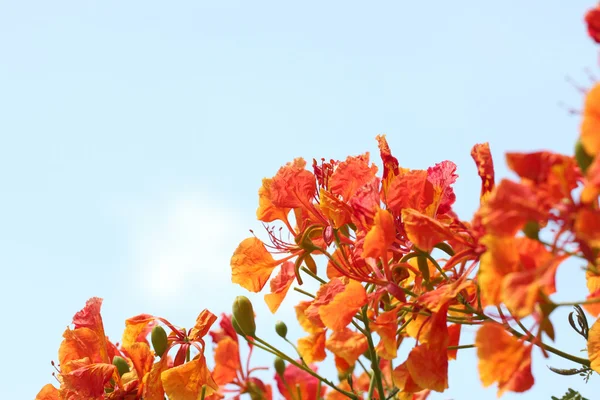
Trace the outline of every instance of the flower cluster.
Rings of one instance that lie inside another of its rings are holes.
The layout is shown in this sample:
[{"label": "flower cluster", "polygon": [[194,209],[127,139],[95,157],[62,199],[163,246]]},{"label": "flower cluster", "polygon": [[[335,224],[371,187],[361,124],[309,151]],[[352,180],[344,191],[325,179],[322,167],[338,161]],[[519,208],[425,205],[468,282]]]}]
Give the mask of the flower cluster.
[{"label": "flower cluster", "polygon": [[[586,95],[580,133],[572,155],[545,151],[506,154],[506,164],[519,178],[496,181],[489,144],[477,144],[470,151],[481,181],[480,206],[470,220],[461,220],[453,210],[457,165],[445,160],[423,171],[402,167],[382,134],[377,139],[382,168],[378,168],[366,153],[341,160],[313,160],[310,166],[300,157],[281,167],[273,177],[264,179],[258,193],[257,219],[265,225],[267,241],[253,235],[240,243],[231,259],[232,281],[251,292],[264,292],[264,302],[275,313],[292,287],[307,297],[295,306],[297,321],[306,334],[294,343],[287,338],[287,326],[280,321],[275,328],[278,335],[294,347],[295,354],[289,355],[260,337],[252,305],[243,295],[235,299],[232,316],[222,315],[219,329],[208,332],[218,317],[204,309],[191,330],[175,327],[165,319],[144,314],[128,319],[120,346],[111,343],[105,335],[100,312],[101,299],[93,298],[74,318],[59,349],[58,388],[47,384],[36,399],[163,399],[165,395],[174,400],[219,399],[247,394],[253,399],[273,399],[275,387],[286,400],[323,399],[425,399],[432,391],[443,392],[448,386],[449,363],[461,349],[476,348],[480,380],[485,387],[496,383],[499,396],[508,391],[525,392],[535,383],[531,368],[532,351],[537,348],[546,357],[550,352],[574,363],[574,369],[551,371],[567,375],[600,373],[600,322],[589,323],[586,314],[597,318],[600,312],[600,85],[593,86]],[[569,303],[554,302],[557,269],[573,258],[584,267],[589,296]],[[555,308],[576,306],[567,323],[587,342],[587,359],[568,354],[550,345],[555,336],[555,323],[550,318]],[[249,357],[256,348],[274,355],[274,386],[265,383],[253,375],[257,368],[250,368]],[[585,15],[590,37],[600,44],[600,5]],[[332,356],[339,376],[334,380],[320,376],[317,364]],[[461,343],[461,329],[464,324],[477,328],[475,343]],[[214,367],[208,367],[204,354],[207,333],[214,344]],[[240,358],[240,337],[250,348],[246,364]],[[313,280],[319,287],[314,294],[301,288],[305,280]],[[407,357],[399,358],[401,345],[410,346]]]},{"label": "flower cluster", "polygon": [[[170,399],[195,400],[201,398],[207,400],[218,400],[228,393],[240,394],[247,393],[254,399],[271,399],[271,387],[252,375],[255,370],[248,368],[251,351],[244,368],[240,357],[238,336],[228,315],[222,315],[219,328],[209,331],[218,318],[209,311],[204,309],[198,316],[194,326],[190,329],[176,327],[163,318],[142,314],[126,320],[121,345],[114,344],[106,337],[100,311],[102,299],[92,298],[73,318],[73,327],[65,330],[58,354],[59,366],[54,375],[59,384],[59,389],[48,383],[37,395],[36,400],[82,400],[99,399],[128,400],[132,399],[163,400],[166,394]],[[215,367],[210,371],[204,355],[205,344],[204,337],[208,334],[213,338]]]}]

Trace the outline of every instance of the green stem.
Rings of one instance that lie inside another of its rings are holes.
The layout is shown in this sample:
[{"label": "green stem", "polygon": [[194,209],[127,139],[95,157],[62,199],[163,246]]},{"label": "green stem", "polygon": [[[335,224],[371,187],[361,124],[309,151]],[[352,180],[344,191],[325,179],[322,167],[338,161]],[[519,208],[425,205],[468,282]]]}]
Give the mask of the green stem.
[{"label": "green stem", "polygon": [[579,364],[589,367],[591,363],[589,360],[574,356],[570,354],[564,352],[541,342],[534,342],[535,338],[528,338],[526,335],[519,332],[510,327],[507,327],[507,330],[513,335],[518,338],[522,338],[527,341],[532,343],[542,348],[547,351],[557,355],[561,357]]},{"label": "green stem", "polygon": [[449,346],[446,348],[449,350],[458,350],[463,349],[474,348],[477,346],[474,344],[469,344],[467,345]]},{"label": "green stem", "polygon": [[365,326],[365,330],[370,354],[371,362],[371,367],[373,371],[372,381],[374,378],[379,394],[379,398],[381,399],[385,398],[385,390],[384,392],[382,377],[377,355],[375,350],[375,346],[372,337],[369,325],[369,318],[368,320],[366,305],[362,310],[363,322]]},{"label": "green stem", "polygon": [[316,280],[322,284],[326,284],[327,282],[315,274],[307,268],[303,266],[302,268],[301,266],[301,270],[311,277]]},{"label": "green stem", "polygon": [[314,299],[316,296],[297,287],[294,287],[293,289],[298,292]]},{"label": "green stem", "polygon": [[494,320],[488,316],[475,310],[470,304],[466,303],[464,305],[472,310],[473,313],[488,321],[491,321],[499,324],[506,328],[512,335],[518,338],[523,338],[524,340],[536,345],[537,346],[542,348],[547,351],[566,359],[585,366],[590,367],[590,361],[586,359],[580,358],[564,352],[546,344],[540,341],[536,341],[534,337],[530,337],[531,334],[527,335],[521,333],[517,331],[511,327],[500,323]]},{"label": "green stem", "polygon": [[286,338],[284,338],[285,341],[292,346],[300,358],[303,364],[306,365],[306,364],[296,345],[288,339]]},{"label": "green stem", "polygon": [[281,358],[300,369],[306,372],[329,386],[333,389],[350,398],[356,400],[358,400],[357,396],[338,387],[332,382],[324,378],[314,371],[306,366],[299,363],[294,360],[279,350],[263,340],[255,336],[254,340],[253,345],[264,350]]},{"label": "green stem", "polygon": [[408,325],[412,320],[413,322],[413,317],[409,317],[400,327],[397,331],[396,334],[397,335],[401,333]]},{"label": "green stem", "polygon": [[367,374],[370,376],[370,380],[368,392],[367,399],[372,399],[375,387],[375,379],[373,379],[373,371],[370,372],[372,373]]},{"label": "green stem", "polygon": [[578,305],[581,306],[591,304],[600,303],[600,297],[599,297],[591,299],[577,302],[572,302],[554,303],[554,306],[558,307],[565,306],[574,306]]}]

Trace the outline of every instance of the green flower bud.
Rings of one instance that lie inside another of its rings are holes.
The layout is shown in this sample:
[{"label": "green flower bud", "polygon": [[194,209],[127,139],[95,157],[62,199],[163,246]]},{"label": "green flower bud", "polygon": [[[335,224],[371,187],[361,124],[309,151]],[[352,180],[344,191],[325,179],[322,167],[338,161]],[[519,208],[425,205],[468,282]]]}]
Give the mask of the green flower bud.
[{"label": "green flower bud", "polygon": [[160,357],[162,357],[166,350],[168,345],[168,339],[167,334],[163,327],[158,325],[153,328],[151,335],[151,340],[155,353]]},{"label": "green flower bud", "polygon": [[235,317],[233,315],[231,318],[232,325],[235,331],[238,335],[245,336],[244,332],[243,332],[239,326]]},{"label": "green flower bud", "polygon": [[285,339],[288,331],[288,329],[286,325],[283,321],[277,321],[275,327],[276,333],[281,337],[284,339]]},{"label": "green flower bud", "polygon": [[285,371],[285,361],[279,357],[276,357],[274,361],[274,366],[276,371],[279,376],[283,378],[283,375]]},{"label": "green flower bud", "polygon": [[537,221],[528,221],[523,228],[523,231],[526,237],[531,238],[529,239],[539,240],[539,235],[540,227]]},{"label": "green flower bud", "polygon": [[585,174],[587,170],[593,161],[594,157],[593,157],[586,152],[580,140],[578,140],[575,146],[575,159],[583,174]]},{"label": "green flower bud", "polygon": [[120,377],[126,373],[130,372],[130,368],[126,360],[123,358],[119,356],[115,356],[113,359],[112,364],[116,367]]},{"label": "green flower bud", "polygon": [[255,337],[256,328],[253,308],[252,304],[248,298],[244,296],[237,296],[233,304],[232,310],[234,318],[237,322],[238,326],[245,336]]}]

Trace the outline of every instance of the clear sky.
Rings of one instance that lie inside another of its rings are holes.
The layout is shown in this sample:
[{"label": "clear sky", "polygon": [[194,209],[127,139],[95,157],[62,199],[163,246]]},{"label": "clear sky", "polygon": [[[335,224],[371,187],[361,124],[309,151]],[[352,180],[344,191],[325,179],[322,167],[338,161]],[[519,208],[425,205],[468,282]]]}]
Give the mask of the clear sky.
[{"label": "clear sky", "polygon": [[[448,158],[459,165],[457,213],[469,220],[478,203],[479,180],[469,154],[472,144],[490,141],[500,177],[505,175],[503,152],[541,149],[570,152],[578,132],[579,119],[558,104],[580,109],[583,96],[564,80],[567,75],[589,86],[584,67],[599,75],[597,51],[586,36],[582,19],[593,0],[475,1],[287,2],[237,1],[62,1],[0,0],[0,247],[3,380],[2,398],[31,399],[43,384],[52,382],[50,360],[56,360],[62,332],[89,296],[104,297],[104,322],[110,337],[119,339],[126,318],[143,312],[162,316],[181,326],[190,326],[205,306],[216,313],[228,311],[233,297],[246,291],[229,283],[229,259],[238,242],[262,226],[254,219],[259,183],[293,157],[342,158],[369,150],[377,161],[376,135],[384,132],[402,166],[421,169]],[[544,360],[536,349],[534,360],[535,389],[522,396],[506,394],[505,399],[548,398],[574,386],[592,399],[600,387],[598,376],[585,386],[579,377],[562,377],[549,372],[545,366],[572,367],[559,359]],[[480,388],[473,350],[465,350],[450,366],[450,390],[431,399],[494,399],[496,390]],[[579,300],[586,295],[578,264],[570,263],[559,269],[559,298]],[[272,320],[283,319],[294,326],[291,308],[297,296],[285,302],[280,313],[270,317],[260,295],[254,296],[261,333],[272,337]],[[559,347],[576,351],[586,346],[569,328],[563,311],[555,318]],[[269,357],[259,356],[255,361],[271,364]],[[463,344],[473,340],[465,333]]]}]

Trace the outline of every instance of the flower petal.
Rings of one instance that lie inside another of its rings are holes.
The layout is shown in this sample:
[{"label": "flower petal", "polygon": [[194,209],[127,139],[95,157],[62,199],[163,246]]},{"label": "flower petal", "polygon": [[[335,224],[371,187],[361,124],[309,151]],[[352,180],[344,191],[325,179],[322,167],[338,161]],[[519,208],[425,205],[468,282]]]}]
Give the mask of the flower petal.
[{"label": "flower petal", "polygon": [[200,396],[203,386],[206,385],[206,395],[210,395],[214,393],[218,390],[218,386],[212,377],[205,360],[204,356],[201,354],[194,359],[179,366],[164,370],[161,375],[162,384],[166,393],[169,398],[180,400],[197,400]]},{"label": "flower petal", "polygon": [[387,259],[387,254],[388,250],[395,240],[396,232],[394,218],[390,212],[379,208],[375,214],[374,223],[372,227],[367,234],[364,241],[362,257],[366,258],[369,257]]},{"label": "flower petal", "polygon": [[495,176],[493,161],[489,145],[487,142],[482,144],[476,144],[471,151],[471,155],[475,162],[480,177],[482,182],[481,192],[480,197],[482,205],[493,190],[495,183]]},{"label": "flower petal", "polygon": [[325,349],[326,335],[326,331],[327,330],[323,329],[319,331],[311,334],[298,340],[298,351],[301,356],[306,363],[310,363],[323,361],[326,357]]},{"label": "flower petal", "polygon": [[288,261],[288,262],[283,263],[279,272],[270,282],[271,293],[265,295],[264,299],[271,312],[275,313],[284,299],[295,278],[295,274],[294,263]]},{"label": "flower petal", "polygon": [[531,345],[527,345],[505,331],[501,325],[494,323],[486,323],[477,331],[475,343],[479,360],[478,367],[482,384],[485,388],[496,382],[498,383],[498,397],[506,391],[523,392],[532,387],[534,380],[531,371]]},{"label": "flower petal", "polygon": [[268,280],[273,270],[278,264],[267,250],[261,240],[255,237],[251,237],[242,241],[234,253],[231,259],[232,277],[232,282],[236,283],[250,291],[255,292],[260,292]]}]

